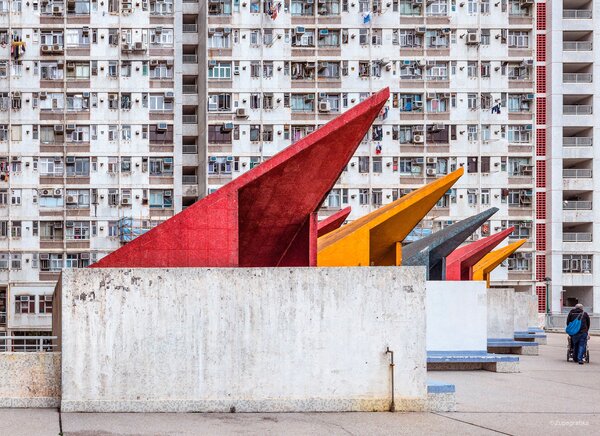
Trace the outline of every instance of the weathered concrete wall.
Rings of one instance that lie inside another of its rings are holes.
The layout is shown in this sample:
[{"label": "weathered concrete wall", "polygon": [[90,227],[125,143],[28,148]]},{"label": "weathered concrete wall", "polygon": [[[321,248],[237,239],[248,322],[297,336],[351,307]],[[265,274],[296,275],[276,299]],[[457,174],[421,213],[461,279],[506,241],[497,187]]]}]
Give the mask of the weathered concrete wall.
[{"label": "weathered concrete wall", "polygon": [[0,357],[0,408],[20,407],[24,408],[39,407],[57,407],[60,402],[60,376],[61,364],[60,353],[54,352],[1,352]]},{"label": "weathered concrete wall", "polygon": [[487,291],[488,338],[500,339],[501,338],[507,338],[514,339],[515,297],[515,291],[511,288],[489,288]]},{"label": "weathered concrete wall", "polygon": [[533,295],[528,292],[515,292],[514,299],[514,306],[515,310],[514,321],[514,331],[527,331],[529,327],[537,327],[537,296]]},{"label": "weathered concrete wall", "polygon": [[182,269],[89,269],[64,271],[62,282],[62,343],[63,361],[61,409],[65,411],[308,411],[387,410],[391,396],[390,356],[385,354],[386,346],[395,352],[395,397],[397,410],[422,410],[426,405],[425,298],[424,268],[420,267],[363,267],[359,268]]},{"label": "weathered concrete wall", "polygon": [[482,281],[470,281],[466,282],[452,281],[426,281],[427,351],[487,351],[487,313],[486,284]]}]

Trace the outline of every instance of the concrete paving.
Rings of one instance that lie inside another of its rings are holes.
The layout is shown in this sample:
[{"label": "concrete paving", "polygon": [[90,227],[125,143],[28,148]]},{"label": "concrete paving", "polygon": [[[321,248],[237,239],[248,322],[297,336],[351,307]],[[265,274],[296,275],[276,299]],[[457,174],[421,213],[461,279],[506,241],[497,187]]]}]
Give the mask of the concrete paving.
[{"label": "concrete paving", "polygon": [[[559,334],[548,334],[548,345],[540,346],[540,356],[521,356],[521,372],[517,374],[504,374],[481,371],[447,372],[437,371],[429,376],[436,379],[457,384],[457,413],[334,413],[282,414],[119,414],[65,413],[61,414],[63,436],[88,436],[223,435],[296,435],[317,434],[340,435],[477,435],[500,434],[521,435],[542,434],[546,435],[597,434],[600,428],[600,337],[592,337],[590,344],[591,363],[583,366],[566,362],[566,336]],[[0,410],[0,435],[59,435],[59,413],[48,409],[29,410]]]}]

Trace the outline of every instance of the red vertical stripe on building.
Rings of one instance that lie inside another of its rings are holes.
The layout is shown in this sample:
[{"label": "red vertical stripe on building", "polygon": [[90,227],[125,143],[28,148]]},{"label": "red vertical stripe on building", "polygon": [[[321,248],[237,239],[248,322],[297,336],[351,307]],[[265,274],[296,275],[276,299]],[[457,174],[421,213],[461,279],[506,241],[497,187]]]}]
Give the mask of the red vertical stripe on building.
[{"label": "red vertical stripe on building", "polygon": [[546,3],[537,3],[537,7],[536,24],[537,30],[541,31],[546,30]]},{"label": "red vertical stripe on building", "polygon": [[546,98],[544,97],[537,97],[536,100],[536,124],[541,125],[547,124],[546,123]]},{"label": "red vertical stripe on building", "polygon": [[546,193],[544,192],[536,192],[536,219],[541,220],[545,220],[546,218]]},{"label": "red vertical stripe on building", "polygon": [[538,160],[536,163],[536,187],[539,188],[545,188],[546,186],[546,161]]},{"label": "red vertical stripe on building", "polygon": [[537,61],[541,62],[545,62],[546,60],[546,35],[540,34],[541,35],[537,35],[536,50],[536,55]]},{"label": "red vertical stripe on building", "polygon": [[545,156],[546,154],[546,129],[537,129],[536,132],[536,152],[537,156]]},{"label": "red vertical stripe on building", "polygon": [[538,299],[538,312],[541,313],[545,313],[546,309],[546,290],[545,286],[536,286],[536,292]]}]

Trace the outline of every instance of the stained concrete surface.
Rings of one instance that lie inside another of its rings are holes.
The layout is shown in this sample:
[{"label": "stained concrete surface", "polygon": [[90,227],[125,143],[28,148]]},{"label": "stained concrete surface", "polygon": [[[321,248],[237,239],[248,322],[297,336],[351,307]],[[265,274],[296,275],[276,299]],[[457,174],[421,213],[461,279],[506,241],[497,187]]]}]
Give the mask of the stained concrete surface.
[{"label": "stained concrete surface", "polygon": [[[243,434],[305,435],[310,434],[347,435],[477,435],[500,434],[521,435],[544,434],[544,436],[565,435],[598,434],[600,427],[600,337],[592,337],[590,342],[591,364],[582,366],[566,362],[566,336],[561,334],[548,334],[548,345],[540,347],[540,356],[521,356],[521,374],[502,374],[483,371],[447,372],[435,371],[434,379],[457,383],[457,412],[440,414],[428,413],[325,413],[285,414],[118,414],[62,413],[62,429],[65,436],[238,435]],[[47,409],[27,410],[0,410],[0,435],[57,435],[59,414],[55,411]]]}]

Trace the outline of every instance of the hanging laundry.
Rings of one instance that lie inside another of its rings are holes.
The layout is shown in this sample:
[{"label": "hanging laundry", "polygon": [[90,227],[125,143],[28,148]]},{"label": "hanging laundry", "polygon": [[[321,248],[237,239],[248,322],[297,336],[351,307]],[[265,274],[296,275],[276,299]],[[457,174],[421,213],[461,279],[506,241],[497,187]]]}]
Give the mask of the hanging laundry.
[{"label": "hanging laundry", "polygon": [[382,146],[379,142],[376,146],[375,151],[376,155],[378,155],[382,153]]},{"label": "hanging laundry", "polygon": [[491,112],[493,114],[500,114],[501,112],[501,107],[500,103],[498,103],[493,106],[492,105]]},{"label": "hanging laundry", "polygon": [[380,111],[380,119],[385,120],[387,117],[389,112],[389,108],[390,107],[386,106]]},{"label": "hanging laundry", "polygon": [[363,15],[363,24],[367,24],[370,23],[371,19],[371,13],[369,12]]}]

